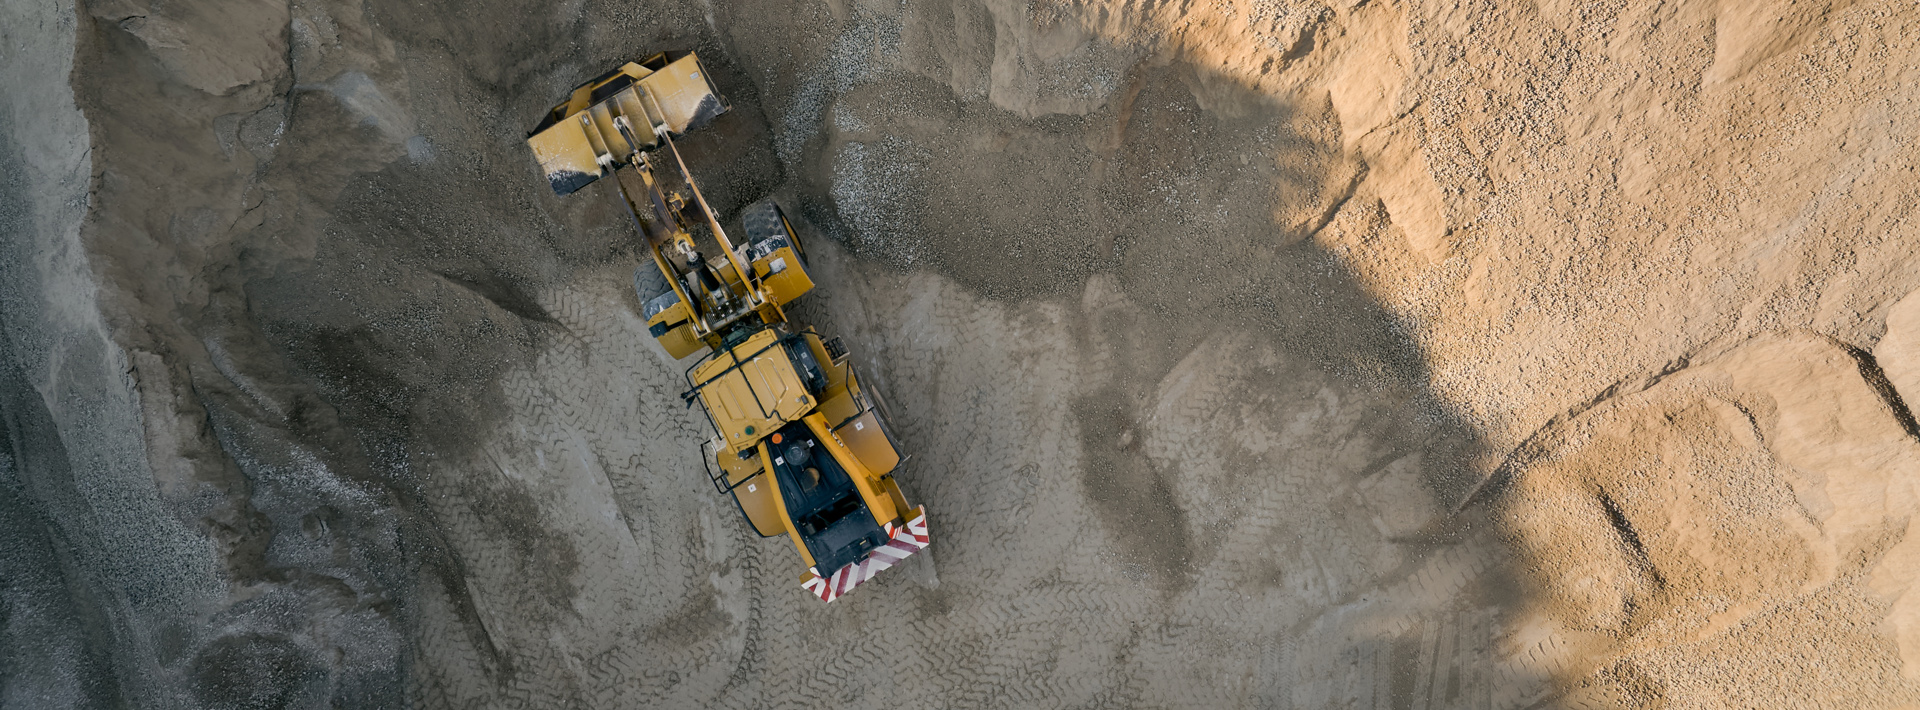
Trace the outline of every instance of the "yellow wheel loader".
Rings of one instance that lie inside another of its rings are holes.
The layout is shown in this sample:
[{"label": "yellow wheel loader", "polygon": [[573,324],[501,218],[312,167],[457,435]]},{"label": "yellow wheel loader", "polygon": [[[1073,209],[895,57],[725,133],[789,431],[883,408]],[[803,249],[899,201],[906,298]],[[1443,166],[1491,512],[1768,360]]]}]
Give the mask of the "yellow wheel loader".
[{"label": "yellow wheel loader", "polygon": [[734,243],[689,173],[673,141],[730,110],[694,53],[662,53],[621,67],[579,86],[530,133],[527,141],[555,193],[564,196],[608,175],[653,261],[636,272],[634,283],[650,333],[675,360],[707,351],[686,370],[688,406],[701,405],[716,435],[702,447],[708,478],[720,493],[731,496],[749,525],[763,537],[786,535],[809,570],[800,577],[803,587],[828,602],[928,545],[924,507],[910,507],[893,475],[904,459],[878,393],[861,381],[841,340],[789,322],[782,308],[814,287],[800,240],[779,205],[768,200],[742,211],[742,243]]}]

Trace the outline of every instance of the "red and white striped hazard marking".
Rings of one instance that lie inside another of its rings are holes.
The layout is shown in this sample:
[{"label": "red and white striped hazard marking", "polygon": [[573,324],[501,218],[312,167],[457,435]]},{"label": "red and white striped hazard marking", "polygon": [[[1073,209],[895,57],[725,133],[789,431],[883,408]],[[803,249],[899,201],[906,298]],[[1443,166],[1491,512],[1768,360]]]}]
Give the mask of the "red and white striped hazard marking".
[{"label": "red and white striped hazard marking", "polygon": [[830,577],[824,578],[811,569],[802,583],[803,587],[813,592],[824,602],[831,602],[881,571],[891,567],[929,545],[930,541],[926,525],[924,505],[911,511],[915,515],[903,526],[896,527],[891,522],[885,526],[890,539],[887,544],[870,552],[867,558],[857,563],[847,565],[836,571]]}]

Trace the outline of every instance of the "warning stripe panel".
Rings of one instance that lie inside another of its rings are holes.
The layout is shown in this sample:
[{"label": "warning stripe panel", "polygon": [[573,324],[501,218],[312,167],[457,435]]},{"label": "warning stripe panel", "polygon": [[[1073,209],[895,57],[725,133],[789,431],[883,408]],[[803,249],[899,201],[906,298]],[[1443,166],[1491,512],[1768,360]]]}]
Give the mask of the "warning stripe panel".
[{"label": "warning stripe panel", "polygon": [[914,509],[915,516],[903,526],[896,527],[889,523],[885,529],[891,538],[887,544],[870,552],[868,557],[857,563],[844,566],[825,579],[812,570],[801,585],[825,602],[831,602],[882,571],[891,567],[929,545],[925,511],[922,505]]}]

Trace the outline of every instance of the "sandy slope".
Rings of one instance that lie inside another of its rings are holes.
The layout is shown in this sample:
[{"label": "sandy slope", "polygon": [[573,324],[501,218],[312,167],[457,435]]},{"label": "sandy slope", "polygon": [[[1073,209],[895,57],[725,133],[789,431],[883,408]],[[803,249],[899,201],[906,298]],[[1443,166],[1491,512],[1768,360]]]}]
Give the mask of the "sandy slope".
[{"label": "sandy slope", "polygon": [[[1911,539],[1920,456],[1920,236],[1912,227],[1918,12],[1898,2],[1792,0],[1658,2],[890,2],[424,3],[12,2],[0,9],[0,333],[0,706],[307,707],[661,707],[806,705],[1000,707],[1887,707],[1920,700],[1920,543]],[[916,459],[902,481],[934,521],[929,553],[829,607],[803,596],[785,543],[757,540],[696,473],[704,422],[676,404],[680,371],[646,338],[626,276],[637,262],[625,225],[600,190],[554,199],[527,160],[521,132],[572,83],[641,52],[699,48],[737,110],[686,146],[726,212],[773,193],[804,215],[824,284],[800,315],[848,338],[897,406]]]}]

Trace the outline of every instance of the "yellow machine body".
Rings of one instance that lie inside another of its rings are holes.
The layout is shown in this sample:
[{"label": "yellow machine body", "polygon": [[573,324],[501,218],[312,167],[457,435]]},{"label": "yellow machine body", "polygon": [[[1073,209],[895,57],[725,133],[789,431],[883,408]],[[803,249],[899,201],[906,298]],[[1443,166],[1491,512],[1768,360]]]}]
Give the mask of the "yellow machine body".
[{"label": "yellow machine body", "polygon": [[[901,524],[910,507],[892,475],[903,459],[870,392],[865,391],[844,353],[835,360],[825,342],[811,332],[789,334],[770,328],[695,368],[692,375],[701,402],[722,436],[706,444],[718,467],[716,485],[732,492],[752,527],[762,536],[788,535],[809,567],[817,565],[781,495],[775,467],[785,440],[772,441],[784,425],[803,424],[812,442],[843,469],[862,503],[877,522]],[[808,363],[821,363],[815,383],[809,384],[801,369]],[[809,352],[805,355],[790,355],[799,347]]]},{"label": "yellow machine body", "polygon": [[789,322],[782,307],[814,288],[798,233],[775,202],[750,205],[741,215],[743,241],[736,245],[700,192],[674,145],[674,137],[701,127],[729,109],[695,54],[665,53],[620,67],[577,88],[528,135],[528,145],[556,194],[566,195],[609,175],[644,244],[647,262],[635,275],[635,289],[650,333],[675,360],[707,351],[688,371],[687,403],[699,402],[717,435],[703,447],[711,483],[734,498],[747,522],[762,536],[788,535],[809,568],[802,584],[827,601],[927,545],[924,508],[910,508],[893,475],[905,458],[877,395],[860,381],[843,346]]}]

